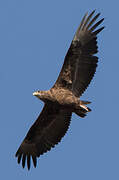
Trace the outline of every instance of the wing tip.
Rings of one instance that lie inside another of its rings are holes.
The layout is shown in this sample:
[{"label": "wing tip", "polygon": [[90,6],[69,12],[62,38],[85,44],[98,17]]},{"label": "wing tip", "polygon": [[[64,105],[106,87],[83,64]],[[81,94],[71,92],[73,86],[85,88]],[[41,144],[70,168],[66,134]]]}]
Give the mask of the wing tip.
[{"label": "wing tip", "polygon": [[32,159],[34,167],[36,168],[37,164],[37,157],[36,156],[32,156]]},{"label": "wing tip", "polygon": [[[101,14],[100,12],[98,13],[93,17],[93,16],[96,11],[96,9],[94,9],[88,16],[88,12],[85,13],[84,17],[83,17],[79,26],[74,36],[73,41],[73,42],[79,40],[80,32],[81,31],[85,31],[83,32],[88,31],[93,30],[99,26],[97,25],[100,25],[104,20],[104,18],[103,18],[95,24],[92,26],[92,25],[97,19]],[[90,32],[94,33],[92,31]]]},{"label": "wing tip", "polygon": [[106,26],[102,26],[102,27],[93,32],[94,37],[95,36],[101,32],[105,27]]}]

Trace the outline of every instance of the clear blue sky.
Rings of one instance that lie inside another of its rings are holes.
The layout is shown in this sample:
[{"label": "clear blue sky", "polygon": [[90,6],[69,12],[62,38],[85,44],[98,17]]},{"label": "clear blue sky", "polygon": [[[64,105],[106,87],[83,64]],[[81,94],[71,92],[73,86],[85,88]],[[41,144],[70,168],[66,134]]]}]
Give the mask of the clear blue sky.
[{"label": "clear blue sky", "polygon": [[[106,1],[102,0],[98,1],[94,0],[87,1],[75,0],[49,0],[22,0],[18,1],[14,0],[2,0],[0,3],[0,117],[1,121],[0,128],[0,137],[1,141],[0,150],[0,168],[1,166],[0,178],[5,180],[9,179],[26,180],[40,179],[44,180],[48,179],[57,180],[65,179],[72,180],[72,179],[81,180],[119,180],[119,119],[118,115],[119,69],[119,46],[118,42],[119,26],[119,5],[118,1]],[[60,71],[64,58],[74,34],[85,12],[95,10],[101,13],[101,18],[105,17],[104,25],[106,26],[105,30],[98,36],[99,54],[99,65],[95,77],[87,90],[81,99],[92,101],[91,107],[92,111],[83,121],[77,116],[73,114],[71,125],[67,135],[63,138],[61,143],[54,149],[40,158],[36,169],[32,168],[29,172],[17,164],[17,160],[14,155],[18,147],[25,136],[28,130],[42,110],[43,103],[31,94],[36,90],[49,89],[54,83]]]}]

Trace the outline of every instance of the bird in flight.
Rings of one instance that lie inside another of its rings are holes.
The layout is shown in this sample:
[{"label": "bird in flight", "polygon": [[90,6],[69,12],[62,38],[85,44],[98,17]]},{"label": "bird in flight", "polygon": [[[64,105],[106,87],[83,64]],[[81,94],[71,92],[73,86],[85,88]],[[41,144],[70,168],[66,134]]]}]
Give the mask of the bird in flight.
[{"label": "bird in flight", "polygon": [[105,28],[103,27],[96,29],[102,22],[104,18],[96,22],[97,19],[101,13],[97,13],[94,17],[95,9],[89,16],[87,12],[84,16],[75,34],[68,51],[65,57],[63,66],[56,82],[50,90],[44,91],[37,91],[32,94],[44,102],[44,106],[42,111],[35,122],[31,127],[28,132],[25,138],[18,149],[16,153],[16,157],[18,158],[18,163],[22,162],[22,166],[24,169],[26,162],[29,171],[31,164],[31,158],[33,162],[35,168],[37,164],[37,158],[41,155],[52,149],[55,145],[59,143],[67,131],[70,124],[72,113],[75,113],[82,118],[86,116],[87,113],[91,111],[90,107],[85,106],[91,102],[80,100],[80,97],[84,92],[90,83],[95,73],[97,65],[98,59],[95,55],[98,51],[97,40],[97,34]]}]

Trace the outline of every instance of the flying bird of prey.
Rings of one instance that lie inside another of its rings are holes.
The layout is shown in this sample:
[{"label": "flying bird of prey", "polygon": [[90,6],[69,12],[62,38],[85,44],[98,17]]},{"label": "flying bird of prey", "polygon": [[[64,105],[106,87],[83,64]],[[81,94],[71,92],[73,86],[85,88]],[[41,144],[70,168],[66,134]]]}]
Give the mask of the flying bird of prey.
[{"label": "flying bird of prey", "polygon": [[81,22],[78,28],[72,41],[69,49],[65,57],[64,63],[62,67],[61,71],[55,84],[50,90],[46,91],[37,91],[32,94],[44,102],[44,106],[42,111],[37,119],[28,132],[25,138],[21,144],[17,152],[16,151],[16,155],[19,164],[22,160],[22,167],[24,168],[27,161],[27,168],[30,169],[31,157],[35,168],[37,164],[37,158],[41,155],[48,151],[53,147],[60,142],[62,138],[65,134],[68,129],[71,119],[72,113],[75,113],[82,118],[86,116],[87,112],[92,110],[85,105],[91,103],[88,101],[84,101],[80,100],[80,97],[86,89],[91,81],[95,73],[98,61],[98,57],[94,55],[98,52],[97,41],[97,34],[102,31],[104,27],[99,27],[101,28],[95,29],[103,22],[104,18],[95,23],[100,14],[99,13],[93,17],[95,11],[93,11],[88,17],[88,13],[86,13]]}]

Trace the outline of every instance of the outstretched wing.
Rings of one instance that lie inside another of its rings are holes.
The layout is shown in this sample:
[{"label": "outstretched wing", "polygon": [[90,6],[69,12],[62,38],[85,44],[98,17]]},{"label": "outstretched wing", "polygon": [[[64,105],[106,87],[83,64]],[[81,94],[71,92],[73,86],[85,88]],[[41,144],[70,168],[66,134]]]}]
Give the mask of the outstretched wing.
[{"label": "outstretched wing", "polygon": [[22,159],[22,165],[24,169],[25,165],[25,164],[27,160],[27,166],[29,170],[30,168],[30,166],[31,156],[33,161],[34,167],[36,167],[37,161],[37,157],[38,157],[42,154],[48,151],[58,143],[65,134],[69,126],[72,113],[68,112],[68,110],[64,108],[58,107],[60,106],[50,105],[45,105],[41,113],[36,121],[32,126],[28,132],[25,138],[16,153],[16,157],[18,158],[18,162],[19,164]]},{"label": "outstretched wing", "polygon": [[97,27],[104,19],[102,19],[95,24],[93,26],[93,24],[99,16],[100,14],[99,12],[93,19],[92,17],[95,11],[93,11],[90,15],[86,14],[83,18],[79,27],[76,33],[69,49],[65,58],[65,60],[62,69],[56,82],[53,88],[60,87],[68,88],[68,89],[72,90],[74,94],[78,97],[82,95],[82,94],[88,86],[90,82],[93,77],[96,70],[98,59],[99,58],[93,55],[98,52],[97,41],[97,34],[101,31],[102,31],[104,27],[102,27],[97,30],[95,30]]}]

